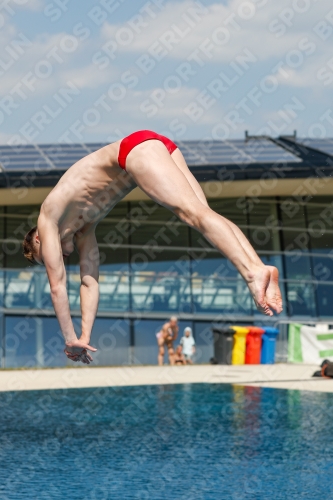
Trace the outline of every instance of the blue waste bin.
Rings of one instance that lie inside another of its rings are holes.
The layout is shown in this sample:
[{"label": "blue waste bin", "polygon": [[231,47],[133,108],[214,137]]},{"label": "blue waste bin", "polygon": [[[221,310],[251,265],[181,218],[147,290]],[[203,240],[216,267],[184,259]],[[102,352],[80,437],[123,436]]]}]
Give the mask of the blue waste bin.
[{"label": "blue waste bin", "polygon": [[266,331],[262,337],[261,363],[262,364],[274,364],[275,360],[276,342],[276,338],[279,333],[278,329],[271,327],[262,327]]}]

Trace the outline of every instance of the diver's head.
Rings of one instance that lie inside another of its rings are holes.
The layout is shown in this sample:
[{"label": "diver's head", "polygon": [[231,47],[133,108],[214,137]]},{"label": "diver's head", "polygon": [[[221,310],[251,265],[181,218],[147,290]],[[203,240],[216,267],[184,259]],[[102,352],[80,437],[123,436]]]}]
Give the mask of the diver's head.
[{"label": "diver's head", "polygon": [[35,264],[43,265],[40,253],[40,243],[39,239],[37,226],[34,226],[25,236],[23,242],[23,255],[30,263]]}]

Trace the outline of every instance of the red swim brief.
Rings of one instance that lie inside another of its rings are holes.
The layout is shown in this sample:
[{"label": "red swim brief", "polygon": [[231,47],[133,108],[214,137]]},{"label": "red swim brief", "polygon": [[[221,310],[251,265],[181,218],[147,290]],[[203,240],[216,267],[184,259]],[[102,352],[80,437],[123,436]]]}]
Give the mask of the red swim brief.
[{"label": "red swim brief", "polygon": [[133,133],[123,139],[120,144],[118,159],[119,166],[126,171],[126,159],[128,155],[133,148],[141,143],[152,139],[161,141],[166,147],[170,154],[177,149],[177,145],[165,136],[156,133],[152,131],[146,130],[142,130]]}]

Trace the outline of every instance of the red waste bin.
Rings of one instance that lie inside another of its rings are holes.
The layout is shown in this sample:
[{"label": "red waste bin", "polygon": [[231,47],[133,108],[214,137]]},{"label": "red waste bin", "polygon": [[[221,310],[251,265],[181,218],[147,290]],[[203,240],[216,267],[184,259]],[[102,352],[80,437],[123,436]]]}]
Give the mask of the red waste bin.
[{"label": "red waste bin", "polygon": [[249,332],[246,338],[246,347],[245,360],[245,364],[260,364],[261,352],[262,340],[262,336],[265,332],[265,330],[261,328],[252,326],[248,328]]}]

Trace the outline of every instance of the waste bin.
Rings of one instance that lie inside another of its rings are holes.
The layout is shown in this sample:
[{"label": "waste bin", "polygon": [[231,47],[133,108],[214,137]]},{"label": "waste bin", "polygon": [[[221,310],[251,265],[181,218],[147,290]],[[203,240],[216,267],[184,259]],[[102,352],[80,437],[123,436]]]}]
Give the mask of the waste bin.
[{"label": "waste bin", "polygon": [[240,365],[245,363],[246,340],[246,337],[249,331],[248,327],[235,326],[230,327],[235,331],[234,338],[234,344],[232,352],[232,365]]},{"label": "waste bin", "polygon": [[275,361],[276,342],[276,338],[279,333],[278,329],[271,327],[264,327],[265,332],[262,338],[263,343],[261,353],[261,364],[273,364]]},{"label": "waste bin", "polygon": [[214,336],[214,356],[216,360],[217,360],[219,364],[225,364],[230,365],[231,363],[233,344],[234,330],[228,327],[215,327],[212,329]]},{"label": "waste bin", "polygon": [[266,331],[262,328],[257,327],[253,326],[248,327],[249,331],[248,335],[246,337],[246,347],[245,360],[245,364],[260,364],[261,356],[262,336]]}]

